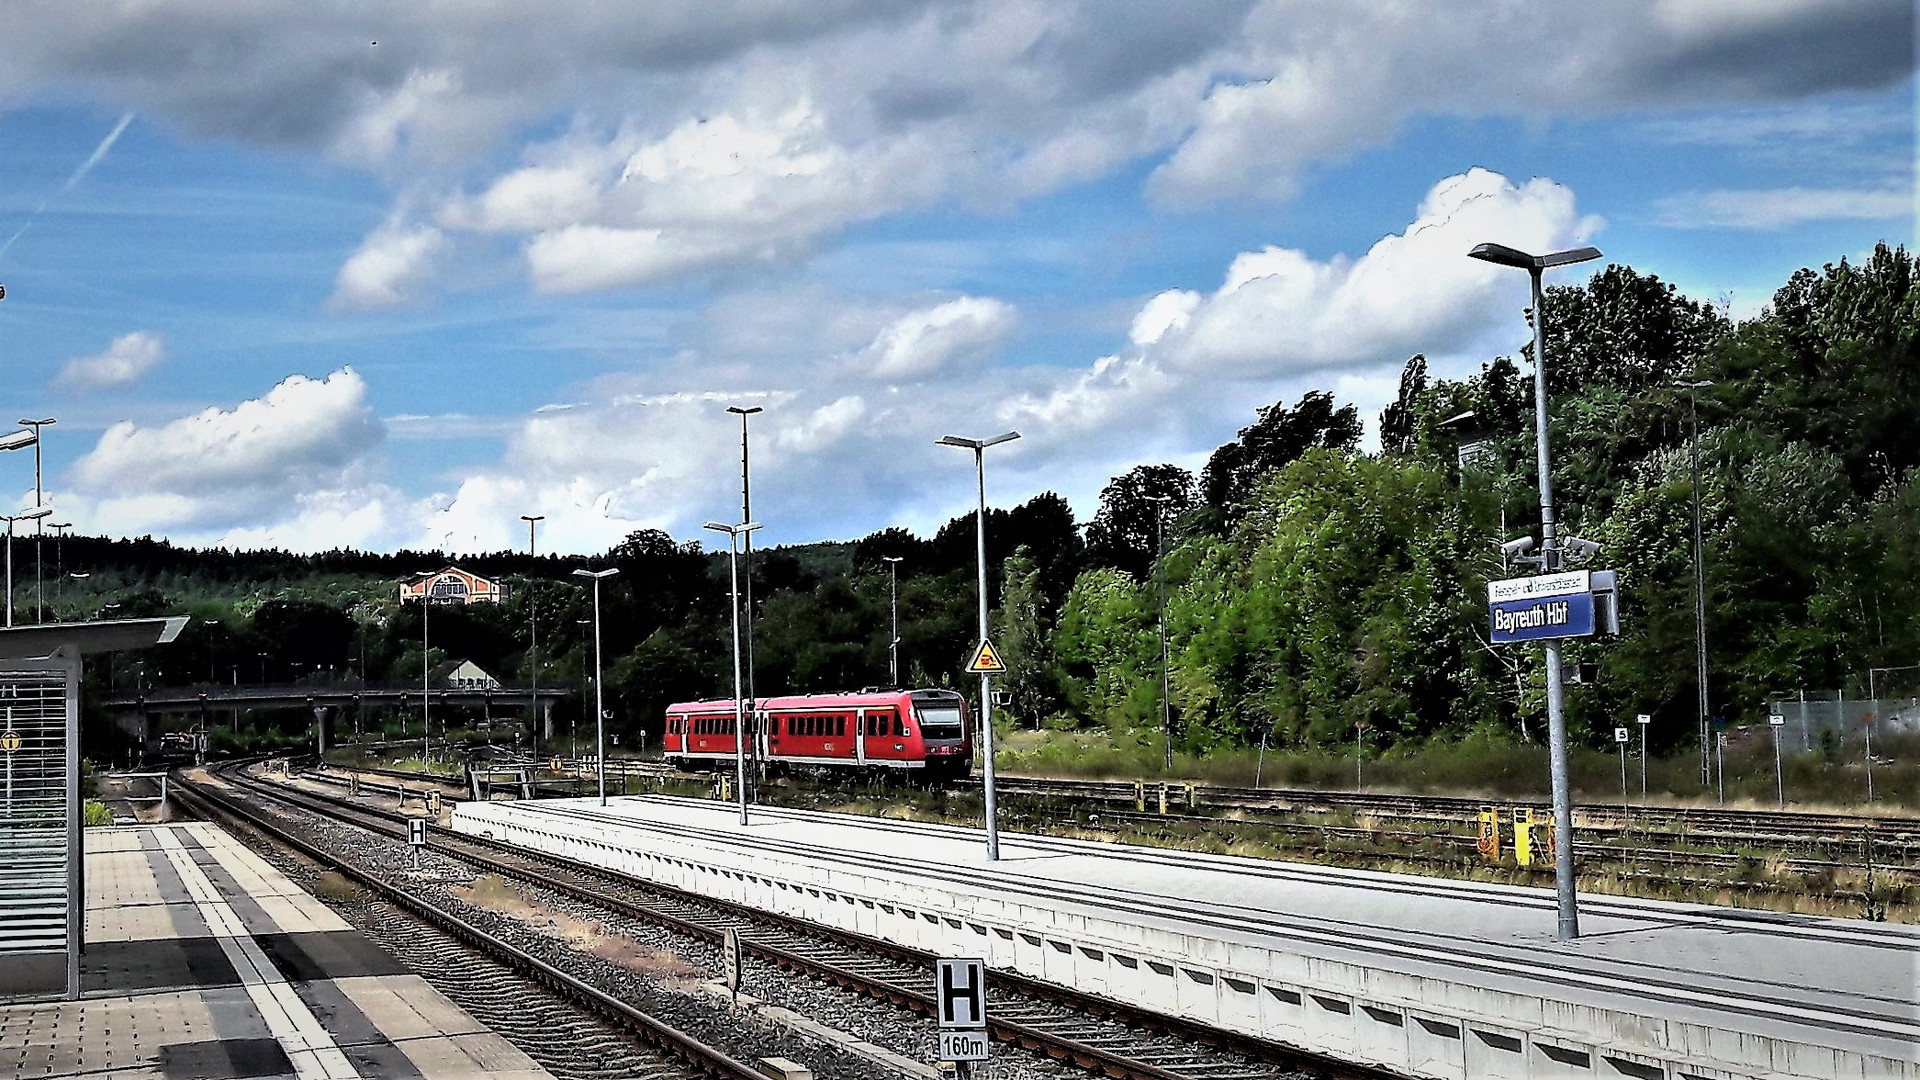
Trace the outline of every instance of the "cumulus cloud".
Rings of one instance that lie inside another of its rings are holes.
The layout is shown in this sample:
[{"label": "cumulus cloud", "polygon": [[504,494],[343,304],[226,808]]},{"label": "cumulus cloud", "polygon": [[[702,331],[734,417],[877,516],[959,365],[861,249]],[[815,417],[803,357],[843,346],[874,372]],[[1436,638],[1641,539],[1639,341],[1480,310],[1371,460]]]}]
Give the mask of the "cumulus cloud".
[{"label": "cumulus cloud", "polygon": [[[160,425],[143,427],[130,421],[115,424],[69,469],[59,502],[82,530],[114,534],[169,533],[184,536],[218,536],[237,526],[292,520],[330,504],[337,508],[364,505],[368,455],[383,433],[367,401],[367,386],[358,374],[348,367],[321,379],[291,375],[260,398],[247,400],[230,409],[214,407]],[[344,521],[353,515],[340,512],[332,516]]]},{"label": "cumulus cloud", "polygon": [[1017,327],[1017,312],[1011,305],[993,298],[965,296],[924,309],[911,312],[889,323],[854,359],[856,370],[882,380],[916,379],[965,362],[976,362],[1006,341]]},{"label": "cumulus cloud", "polygon": [[132,386],[164,360],[165,350],[160,335],[144,331],[137,331],[116,338],[104,352],[90,356],[72,358],[63,368],[58,380],[63,384],[81,388],[106,388]]},{"label": "cumulus cloud", "polygon": [[447,242],[440,230],[428,225],[409,225],[391,220],[368,236],[338,272],[332,305],[341,308],[369,308],[392,307],[417,298],[417,290],[431,281],[435,258],[443,252]]}]

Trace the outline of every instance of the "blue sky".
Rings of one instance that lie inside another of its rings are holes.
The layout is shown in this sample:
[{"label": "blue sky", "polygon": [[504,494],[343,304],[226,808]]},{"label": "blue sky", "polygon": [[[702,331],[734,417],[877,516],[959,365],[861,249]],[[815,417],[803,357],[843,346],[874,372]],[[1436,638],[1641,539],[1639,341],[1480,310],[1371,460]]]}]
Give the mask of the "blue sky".
[{"label": "blue sky", "polygon": [[[15,416],[57,416],[43,447],[53,518],[87,532],[242,546],[495,549],[525,543],[520,513],[544,514],[542,549],[597,551],[642,526],[695,540],[701,522],[738,514],[738,427],[726,404],[753,404],[755,513],[772,543],[855,537],[893,524],[926,532],[971,503],[970,463],[934,438],[1021,429],[1024,439],[993,451],[988,496],[1003,506],[1054,489],[1089,518],[1106,479],[1139,463],[1198,465],[1263,405],[1321,387],[1376,415],[1412,352],[1457,375],[1523,338],[1524,277],[1464,259],[1482,239],[1539,249],[1581,243],[1750,317],[1791,271],[1914,238],[1915,123],[1911,5],[1901,2],[1623,0],[1593,5],[1354,5],[1334,3],[840,3],[770,4],[552,5],[536,18],[496,6],[393,12],[383,5],[327,4],[292,17],[197,1],[85,12],[57,3],[19,5],[0,55],[0,391]],[[30,455],[0,454],[0,483],[32,499]]]}]

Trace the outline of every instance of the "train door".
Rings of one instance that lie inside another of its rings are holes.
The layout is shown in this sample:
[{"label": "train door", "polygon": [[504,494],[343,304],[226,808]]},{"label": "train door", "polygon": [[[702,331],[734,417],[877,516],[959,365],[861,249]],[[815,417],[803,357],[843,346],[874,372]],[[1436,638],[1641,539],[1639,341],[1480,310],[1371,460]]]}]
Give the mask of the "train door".
[{"label": "train door", "polygon": [[754,750],[756,762],[763,767],[771,758],[769,713],[757,708],[751,713],[754,738]]},{"label": "train door", "polygon": [[863,707],[856,710],[855,721],[855,759],[859,764],[864,766],[867,762],[867,709]]}]

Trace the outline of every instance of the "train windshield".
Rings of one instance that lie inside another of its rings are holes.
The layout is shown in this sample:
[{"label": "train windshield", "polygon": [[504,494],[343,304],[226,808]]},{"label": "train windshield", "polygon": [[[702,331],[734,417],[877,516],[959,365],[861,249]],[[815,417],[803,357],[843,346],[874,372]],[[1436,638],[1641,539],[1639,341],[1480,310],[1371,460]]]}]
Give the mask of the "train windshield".
[{"label": "train windshield", "polygon": [[961,710],[958,705],[940,705],[918,704],[916,710],[924,738],[931,740],[960,740],[965,735]]}]

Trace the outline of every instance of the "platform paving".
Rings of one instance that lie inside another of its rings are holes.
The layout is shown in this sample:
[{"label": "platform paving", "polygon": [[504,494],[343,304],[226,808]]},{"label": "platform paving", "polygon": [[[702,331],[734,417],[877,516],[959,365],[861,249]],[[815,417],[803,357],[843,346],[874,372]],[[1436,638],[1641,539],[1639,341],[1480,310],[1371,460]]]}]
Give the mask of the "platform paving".
[{"label": "platform paving", "polygon": [[0,1000],[0,1078],[182,1078],[296,1077],[302,1080],[344,1080],[352,1077],[441,1078],[488,1076],[532,1080],[550,1075],[355,931],[345,921],[223,830],[204,822],[87,830],[87,947],[82,960],[82,995],[77,1001]]}]

